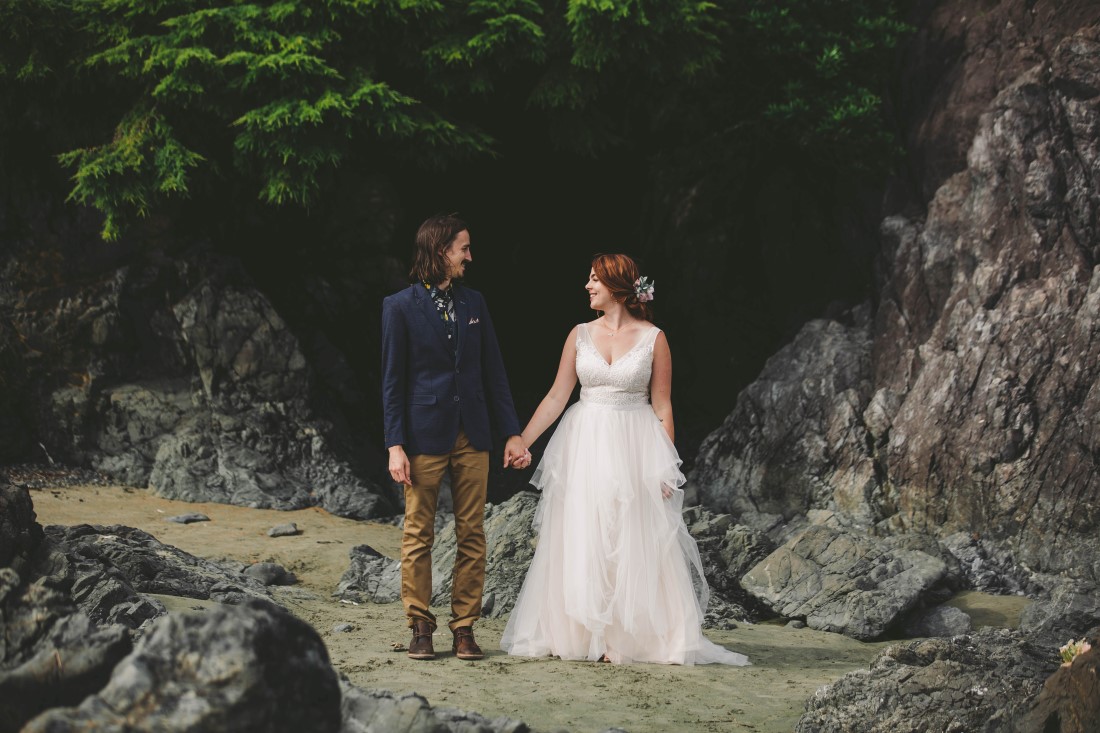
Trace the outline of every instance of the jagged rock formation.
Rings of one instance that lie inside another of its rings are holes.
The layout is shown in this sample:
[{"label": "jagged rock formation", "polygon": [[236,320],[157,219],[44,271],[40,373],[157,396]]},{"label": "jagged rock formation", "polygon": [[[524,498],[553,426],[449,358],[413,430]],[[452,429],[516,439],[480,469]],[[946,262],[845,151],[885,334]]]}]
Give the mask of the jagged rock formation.
[{"label": "jagged rock formation", "polygon": [[[317,505],[342,516],[365,518],[394,513],[388,491],[368,477],[374,464],[340,445],[353,436],[341,436],[321,413],[316,373],[301,342],[270,301],[232,258],[211,254],[198,247],[169,254],[118,244],[114,257],[95,258],[70,241],[51,250],[46,244],[10,247],[0,259],[0,323],[8,324],[0,335],[6,345],[0,381],[21,386],[34,414],[17,432],[36,435],[48,457],[94,468],[127,485],[148,486],[167,498],[289,509]],[[323,354],[325,374],[339,371],[340,354]],[[43,264],[51,256],[60,269]],[[65,268],[84,271],[79,279]]]},{"label": "jagged rock formation", "polygon": [[[126,602],[136,604],[149,603],[138,594],[157,594],[216,601],[228,604],[238,604],[250,598],[270,599],[263,583],[248,576],[162,543],[144,531],[124,526],[77,525],[73,526],[49,526],[44,530],[51,544],[48,566],[56,586],[66,591],[97,621],[109,619],[125,623],[118,615]],[[127,595],[119,596],[116,592],[124,588]],[[162,609],[148,618],[164,614]]]},{"label": "jagged rock formation", "polygon": [[1057,667],[1056,648],[1039,647],[1021,633],[1004,630],[985,630],[969,636],[909,642],[888,647],[872,663],[869,670],[854,671],[819,691],[807,703],[807,710],[795,728],[801,733],[828,733],[844,731],[911,733],[955,730],[995,732],[1009,730],[1030,709],[1046,677]]},{"label": "jagged rock formation", "polygon": [[1100,241],[1096,215],[1100,201],[1100,25],[1092,25],[1050,48],[1033,50],[1041,60],[1002,88],[981,116],[964,171],[951,177],[938,189],[923,221],[892,216],[883,223],[882,274],[874,302],[850,314],[849,321],[814,321],[769,362],[760,380],[742,393],[728,420],[703,443],[692,479],[704,504],[781,535],[784,521],[812,510],[830,510],[844,524],[877,532],[977,533],[1003,567],[1017,567],[1020,584],[1034,581],[1036,571],[1098,580],[1100,449],[1095,426],[1100,416]]},{"label": "jagged rock formation", "polygon": [[946,2],[926,0],[914,4],[915,36],[907,46],[900,82],[895,90],[900,117],[907,123],[906,139],[912,175],[920,201],[928,201],[948,178],[966,167],[967,154],[980,119],[996,96],[1025,70],[1045,61],[1060,41],[1098,20],[1095,4],[1088,0],[1032,0],[1028,2],[969,0]]}]

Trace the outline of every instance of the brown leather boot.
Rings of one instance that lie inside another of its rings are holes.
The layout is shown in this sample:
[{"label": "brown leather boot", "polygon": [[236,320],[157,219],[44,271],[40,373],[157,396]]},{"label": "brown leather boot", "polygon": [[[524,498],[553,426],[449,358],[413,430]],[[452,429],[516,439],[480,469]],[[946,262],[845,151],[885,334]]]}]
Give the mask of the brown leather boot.
[{"label": "brown leather boot", "polygon": [[454,640],[452,650],[458,659],[465,660],[478,660],[483,659],[484,655],[474,638],[472,627],[462,627],[453,630]]},{"label": "brown leather boot", "polygon": [[408,650],[408,654],[409,658],[421,660],[435,659],[435,654],[432,639],[432,635],[433,631],[429,622],[418,620],[413,622],[412,630],[413,634]]}]

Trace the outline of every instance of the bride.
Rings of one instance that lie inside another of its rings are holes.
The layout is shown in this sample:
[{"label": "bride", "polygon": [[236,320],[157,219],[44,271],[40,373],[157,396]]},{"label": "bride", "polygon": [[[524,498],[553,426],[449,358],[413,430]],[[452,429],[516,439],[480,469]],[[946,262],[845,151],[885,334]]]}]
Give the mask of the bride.
[{"label": "bride", "polygon": [[[591,308],[603,315],[569,332],[554,383],[521,435],[525,445],[531,445],[561,414],[579,377],[581,385],[580,401],[567,410],[531,480],[543,492],[533,525],[538,534],[537,550],[500,643],[503,650],[521,656],[556,655],[564,659],[685,664],[721,663],[746,666],[748,658],[709,642],[700,631],[708,594],[697,547],[681,519],[684,479],[675,447],[671,396],[671,353],[664,333],[649,321],[654,289],[630,258],[622,254],[596,256],[586,287]],[[531,461],[529,452],[513,465],[523,467]]]}]

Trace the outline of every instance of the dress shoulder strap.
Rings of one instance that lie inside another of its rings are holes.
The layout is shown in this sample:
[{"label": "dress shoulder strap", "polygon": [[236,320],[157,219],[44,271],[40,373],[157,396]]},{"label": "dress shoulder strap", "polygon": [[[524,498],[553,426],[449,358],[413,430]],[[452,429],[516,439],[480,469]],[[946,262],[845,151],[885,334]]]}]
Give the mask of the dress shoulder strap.
[{"label": "dress shoulder strap", "polygon": [[576,340],[578,344],[582,342],[592,343],[591,336],[587,323],[579,323],[577,329],[577,333]]},{"label": "dress shoulder strap", "polygon": [[654,325],[642,338],[641,342],[648,346],[652,346],[661,330],[660,328]]}]

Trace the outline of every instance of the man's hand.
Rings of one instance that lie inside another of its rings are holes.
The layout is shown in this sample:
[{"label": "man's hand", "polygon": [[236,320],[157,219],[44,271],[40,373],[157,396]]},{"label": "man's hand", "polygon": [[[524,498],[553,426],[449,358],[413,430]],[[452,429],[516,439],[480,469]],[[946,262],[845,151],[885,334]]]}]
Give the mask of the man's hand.
[{"label": "man's hand", "polygon": [[503,467],[507,467],[522,468],[530,464],[530,455],[520,435],[514,435],[509,438],[506,444],[504,452],[504,462]]},{"label": "man's hand", "polygon": [[411,478],[410,463],[402,445],[397,445],[389,448],[389,472],[394,481],[410,486],[412,485]]}]

